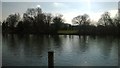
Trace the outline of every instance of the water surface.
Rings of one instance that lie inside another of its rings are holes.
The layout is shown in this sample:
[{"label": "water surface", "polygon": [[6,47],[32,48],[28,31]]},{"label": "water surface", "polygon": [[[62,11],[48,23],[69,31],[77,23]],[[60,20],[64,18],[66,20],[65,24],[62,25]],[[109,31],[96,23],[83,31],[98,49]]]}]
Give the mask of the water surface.
[{"label": "water surface", "polygon": [[119,38],[111,36],[86,36],[68,35],[56,35],[52,36],[48,35],[26,35],[22,36],[18,35],[9,35],[11,34],[3,36],[2,42],[3,52],[3,66],[47,66],[48,64],[48,60],[47,55],[48,57],[48,51],[54,51],[55,59],[54,57],[55,66],[117,66],[118,64],[118,52]]}]

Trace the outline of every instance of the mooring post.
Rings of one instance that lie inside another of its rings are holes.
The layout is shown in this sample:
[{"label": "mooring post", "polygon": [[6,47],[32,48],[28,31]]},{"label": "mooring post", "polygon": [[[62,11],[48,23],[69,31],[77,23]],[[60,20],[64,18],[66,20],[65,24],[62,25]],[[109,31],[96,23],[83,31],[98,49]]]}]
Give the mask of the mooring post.
[{"label": "mooring post", "polygon": [[54,68],[54,52],[53,51],[49,51],[48,54],[48,68]]}]

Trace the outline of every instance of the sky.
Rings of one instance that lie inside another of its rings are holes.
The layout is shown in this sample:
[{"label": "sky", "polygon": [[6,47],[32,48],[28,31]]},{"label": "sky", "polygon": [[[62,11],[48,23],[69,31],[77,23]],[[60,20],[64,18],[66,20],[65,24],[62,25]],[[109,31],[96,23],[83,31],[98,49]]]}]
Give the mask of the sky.
[{"label": "sky", "polygon": [[54,14],[58,13],[63,14],[63,18],[65,19],[65,23],[71,23],[69,24],[73,23],[70,21],[75,17],[79,15],[81,15],[85,14],[85,13],[89,15],[92,21],[98,21],[99,17],[100,19],[101,14],[102,14],[107,11],[109,11],[111,13],[111,17],[114,17],[115,15],[118,11],[118,2],[113,2],[112,0],[109,2],[98,2],[89,0],[77,2],[14,2],[15,1],[13,0],[13,2],[8,2],[10,1],[4,0],[6,1],[2,2],[2,19],[0,19],[1,20],[5,20],[9,14],[18,13],[20,13],[21,17],[23,13],[26,12],[27,8],[35,8],[39,7],[43,9],[41,10],[46,13],[50,13]]},{"label": "sky", "polygon": [[[89,0],[0,0],[3,2],[78,2],[87,1]],[[118,2],[120,0],[91,0],[89,1],[96,2]]]},{"label": "sky", "polygon": [[0,0],[0,21],[2,21],[2,2]]}]

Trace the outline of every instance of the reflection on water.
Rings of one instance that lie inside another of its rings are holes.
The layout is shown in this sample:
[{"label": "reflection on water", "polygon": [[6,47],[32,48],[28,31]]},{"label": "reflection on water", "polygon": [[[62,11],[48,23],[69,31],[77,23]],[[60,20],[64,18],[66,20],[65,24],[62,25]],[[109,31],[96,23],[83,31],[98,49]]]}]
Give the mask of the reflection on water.
[{"label": "reflection on water", "polygon": [[119,38],[114,37],[110,36],[103,37],[97,36],[86,36],[68,35],[52,35],[54,36],[46,35],[23,35],[25,36],[19,35],[12,35],[8,34],[10,35],[4,35],[2,40],[3,44],[3,66],[40,66],[47,66],[48,64],[47,60],[47,55],[48,51],[53,50],[55,53],[55,66],[117,66],[118,64],[118,52]]}]

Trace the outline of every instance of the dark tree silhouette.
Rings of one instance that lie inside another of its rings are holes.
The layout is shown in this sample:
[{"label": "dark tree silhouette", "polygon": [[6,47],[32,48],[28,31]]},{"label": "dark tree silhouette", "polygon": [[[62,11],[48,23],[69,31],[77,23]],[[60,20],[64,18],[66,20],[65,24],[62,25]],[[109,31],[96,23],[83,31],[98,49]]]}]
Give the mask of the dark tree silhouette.
[{"label": "dark tree silhouette", "polygon": [[60,29],[61,29],[63,22],[64,24],[64,20],[63,17],[62,19],[63,15],[59,14],[54,17],[53,18],[53,22],[54,30],[57,31]]},{"label": "dark tree silhouette", "polygon": [[85,25],[89,25],[90,24],[90,20],[89,15],[85,14],[84,15],[80,15],[76,17],[75,16],[72,20],[73,24]]},{"label": "dark tree silhouette", "polygon": [[85,14],[84,15],[80,15],[72,19],[73,24],[79,24],[79,27],[76,29],[79,30],[79,34],[89,34],[91,30],[89,29],[90,25],[91,21],[90,23],[90,19],[89,15]]},{"label": "dark tree silhouette", "polygon": [[111,17],[110,18],[110,13],[108,12],[106,12],[102,14],[101,17],[98,22],[99,24],[97,25],[101,25],[105,26],[110,25],[114,25],[114,24]]},{"label": "dark tree silhouette", "polygon": [[8,16],[6,20],[6,24],[8,27],[10,32],[13,32],[14,31],[17,24],[20,19],[20,16],[18,12],[18,14],[14,13],[16,14],[12,14]]},{"label": "dark tree silhouette", "polygon": [[26,12],[28,16],[32,17],[36,16],[36,9],[34,8],[28,8]]},{"label": "dark tree silhouette", "polygon": [[98,27],[97,30],[98,28],[97,32],[98,30],[99,34],[118,34],[118,30],[116,26],[117,20],[116,19],[112,19],[110,16],[110,13],[108,12],[106,12],[102,14],[101,17],[98,22],[98,26],[97,24]]},{"label": "dark tree silhouette", "polygon": [[25,27],[24,26],[23,22],[21,21],[19,21],[17,25],[17,31],[15,32],[22,33],[23,33]]},{"label": "dark tree silhouette", "polygon": [[3,21],[2,26],[2,32],[4,33],[8,31],[8,22]]},{"label": "dark tree silhouette", "polygon": [[12,28],[15,27],[15,26],[20,19],[20,15],[18,14],[12,14],[8,16],[6,20],[7,23],[8,21],[8,26]]},{"label": "dark tree silhouette", "polygon": [[78,34],[87,35],[85,34],[95,35],[97,34],[102,35],[107,34],[105,35],[111,34],[113,35],[118,34],[119,36],[120,32],[120,19],[118,15],[118,13],[115,18],[112,19],[109,12],[106,12],[103,14],[102,15],[98,22],[97,26],[93,25],[91,25],[92,23],[90,19],[89,15],[85,14],[81,15],[77,15],[79,16],[73,18],[72,21],[73,24],[79,24],[77,25],[72,25],[65,23],[64,22],[63,16],[62,14],[58,14],[54,16],[50,13],[46,13],[42,12],[42,9],[38,7],[39,8],[28,8],[24,14],[23,15],[22,19],[20,19],[20,15],[15,13],[16,14],[10,14],[4,22],[3,20],[2,27],[2,32],[5,33],[17,33],[21,34],[22,33],[27,34],[25,33],[29,34],[33,33],[34,34],[60,34],[58,33],[67,34]]},{"label": "dark tree silhouette", "polygon": [[120,17],[117,13],[113,20],[115,24],[116,28],[117,26],[117,30],[120,34]]},{"label": "dark tree silhouette", "polygon": [[45,19],[45,23],[48,25],[51,25],[49,24],[53,21],[52,20],[53,17],[51,13],[45,13],[45,17],[46,15]]},{"label": "dark tree silhouette", "polygon": [[116,15],[113,19],[114,24],[117,26],[120,24],[120,17],[117,13]]}]

